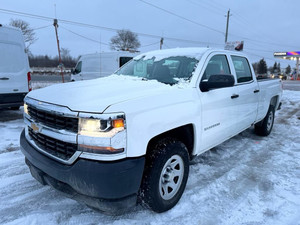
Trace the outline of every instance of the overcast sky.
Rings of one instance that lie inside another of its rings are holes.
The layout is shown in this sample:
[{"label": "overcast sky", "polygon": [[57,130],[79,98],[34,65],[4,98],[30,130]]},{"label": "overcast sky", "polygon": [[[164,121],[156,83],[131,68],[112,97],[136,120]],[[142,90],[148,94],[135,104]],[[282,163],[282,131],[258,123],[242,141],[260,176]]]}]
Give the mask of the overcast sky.
[{"label": "overcast sky", "polygon": [[[2,11],[2,9],[55,18],[55,4],[59,27],[58,31],[61,47],[69,49],[72,56],[76,57],[83,54],[105,51],[110,51],[109,45],[110,39],[116,32],[112,30],[98,28],[103,27],[118,29],[127,29],[139,33],[154,35],[158,37],[152,37],[139,35],[141,46],[140,51],[144,52],[159,49],[159,37],[165,38],[163,48],[186,47],[211,47],[224,48],[226,18],[227,10],[231,10],[228,41],[239,41],[244,40],[244,52],[249,54],[253,62],[265,57],[268,66],[272,66],[275,61],[280,62],[283,68],[288,65],[295,66],[295,61],[273,59],[273,51],[300,51],[300,39],[299,18],[300,0],[294,0],[184,0],[132,0],[128,1],[116,0],[63,0],[1,0],[0,9],[0,23],[7,25],[11,19],[22,19],[28,22],[32,28],[41,28],[34,31],[38,39],[31,47],[31,52],[35,55],[40,54],[53,56],[57,55],[57,50],[54,27],[51,19],[40,19],[13,14]],[[98,26],[99,27],[89,27],[84,25],[66,23],[59,20],[64,20]],[[166,11],[176,14],[177,16],[171,14]],[[153,5],[146,4],[145,1]],[[180,41],[175,39],[185,39]]]}]

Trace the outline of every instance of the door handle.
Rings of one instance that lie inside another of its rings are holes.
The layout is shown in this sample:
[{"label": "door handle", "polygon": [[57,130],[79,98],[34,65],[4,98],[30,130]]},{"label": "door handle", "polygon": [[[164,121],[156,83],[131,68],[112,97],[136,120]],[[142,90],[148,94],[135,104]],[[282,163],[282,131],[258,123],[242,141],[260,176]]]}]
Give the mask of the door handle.
[{"label": "door handle", "polygon": [[261,91],[257,89],[252,92],[257,93]]},{"label": "door handle", "polygon": [[5,77],[1,77],[0,80],[9,80],[9,78]]},{"label": "door handle", "polygon": [[237,94],[233,94],[231,97],[231,99],[238,98],[240,96]]}]

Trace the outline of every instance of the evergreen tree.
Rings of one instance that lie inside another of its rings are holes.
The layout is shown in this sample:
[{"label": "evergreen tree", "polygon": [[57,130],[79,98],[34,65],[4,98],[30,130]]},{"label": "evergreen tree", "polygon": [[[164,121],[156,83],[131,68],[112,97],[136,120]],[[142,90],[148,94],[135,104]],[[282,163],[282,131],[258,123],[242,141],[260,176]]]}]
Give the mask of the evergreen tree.
[{"label": "evergreen tree", "polygon": [[291,69],[290,65],[288,65],[285,70],[286,75],[287,74],[290,74],[291,73]]},{"label": "evergreen tree", "polygon": [[275,73],[279,71],[276,70],[278,70],[277,66],[277,62],[275,62],[272,69],[271,73]]},{"label": "evergreen tree", "polygon": [[256,63],[252,63],[253,68],[255,72],[256,73],[257,73],[258,63],[259,62],[254,62]]},{"label": "evergreen tree", "polygon": [[258,74],[266,74],[267,72],[267,65],[265,60],[264,59],[263,57],[260,61],[259,61],[257,70]]},{"label": "evergreen tree", "polygon": [[280,74],[281,71],[281,67],[279,62],[277,65],[277,69]]}]

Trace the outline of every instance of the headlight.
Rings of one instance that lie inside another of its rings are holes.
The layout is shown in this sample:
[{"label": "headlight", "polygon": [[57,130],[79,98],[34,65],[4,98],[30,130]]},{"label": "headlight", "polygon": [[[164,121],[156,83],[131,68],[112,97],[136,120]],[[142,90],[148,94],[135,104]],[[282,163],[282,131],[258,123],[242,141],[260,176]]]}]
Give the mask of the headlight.
[{"label": "headlight", "polygon": [[124,113],[102,114],[79,113],[78,136],[78,150],[82,151],[81,157],[86,158],[95,157],[95,154],[116,154],[125,152],[126,144],[126,122]]},{"label": "headlight", "polygon": [[113,118],[104,119],[84,118],[79,118],[79,134],[82,135],[96,137],[107,137],[124,130],[125,127],[125,123],[123,118],[119,118],[111,119]]},{"label": "headlight", "polygon": [[28,115],[28,106],[25,102],[24,105],[24,113]]}]

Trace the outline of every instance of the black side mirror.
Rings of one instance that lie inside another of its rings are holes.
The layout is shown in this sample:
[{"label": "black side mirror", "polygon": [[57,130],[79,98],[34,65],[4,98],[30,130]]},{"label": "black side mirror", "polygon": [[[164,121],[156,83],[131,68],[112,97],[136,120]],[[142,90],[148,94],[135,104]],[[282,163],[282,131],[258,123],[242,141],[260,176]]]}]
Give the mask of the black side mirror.
[{"label": "black side mirror", "polygon": [[234,81],[235,83],[234,76],[232,75],[217,74],[215,75],[211,75],[208,80],[205,80],[201,81],[200,86],[200,88],[202,92],[206,92],[212,89],[216,89],[221,88],[230,87],[234,86]]}]

